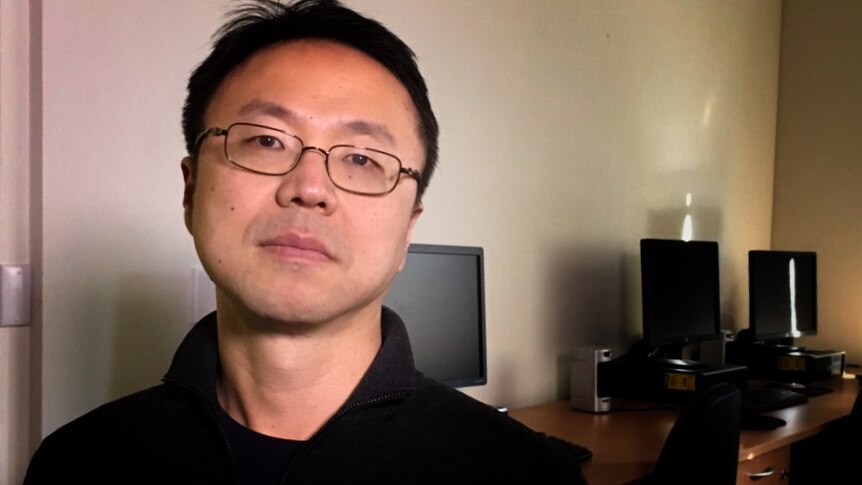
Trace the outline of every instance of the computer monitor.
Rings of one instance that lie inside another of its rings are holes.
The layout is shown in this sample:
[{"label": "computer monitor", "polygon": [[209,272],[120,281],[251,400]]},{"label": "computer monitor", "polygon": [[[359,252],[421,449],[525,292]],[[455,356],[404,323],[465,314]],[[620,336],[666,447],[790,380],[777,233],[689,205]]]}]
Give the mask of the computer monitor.
[{"label": "computer monitor", "polygon": [[788,339],[817,333],[817,275],[816,252],[807,251],[749,250],[749,297],[750,315],[749,330],[753,339],[757,341],[775,341],[775,343],[788,343]]},{"label": "computer monitor", "polygon": [[405,266],[395,278],[383,304],[395,311],[404,321],[408,331],[417,368],[428,376],[452,387],[463,387],[487,384],[483,260],[483,249],[479,247],[446,245],[410,244]]},{"label": "computer monitor", "polygon": [[663,351],[668,358],[680,358],[683,347],[688,343],[719,338],[720,334],[719,268],[718,243],[710,241],[690,241],[659,239],[642,239],[640,243],[644,341],[647,346]]}]

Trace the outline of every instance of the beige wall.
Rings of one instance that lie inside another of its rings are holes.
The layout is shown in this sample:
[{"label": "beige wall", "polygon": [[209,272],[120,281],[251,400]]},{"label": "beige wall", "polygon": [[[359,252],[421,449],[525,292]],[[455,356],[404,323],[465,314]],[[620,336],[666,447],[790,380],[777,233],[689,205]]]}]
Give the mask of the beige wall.
[{"label": "beige wall", "polygon": [[[29,42],[28,9],[25,3],[11,0],[0,0],[0,264],[25,264],[30,262],[29,231],[29,143],[29,104],[27,95],[29,78],[28,46]],[[28,433],[29,412],[30,346],[31,328],[25,327],[0,328],[0,484],[20,484],[23,469],[30,457]]]},{"label": "beige wall", "polygon": [[[610,345],[621,354],[640,331],[638,240],[643,237],[679,237],[685,213],[694,215],[695,237],[720,241],[725,325],[730,328],[747,323],[746,250],[769,244],[780,23],[780,2],[571,2],[472,1],[407,2],[402,10],[384,0],[355,2],[385,20],[414,46],[429,81],[432,98],[441,121],[441,167],[429,190],[425,212],[413,238],[416,242],[470,244],[485,247],[489,362],[489,385],[465,391],[487,402],[516,406],[545,400],[567,393],[567,357],[572,345]],[[692,207],[685,208],[685,194],[692,193]]]},{"label": "beige wall", "polygon": [[862,3],[854,0],[833,0],[829,2],[789,0],[785,2],[782,26],[781,77],[776,155],[773,247],[777,249],[802,249],[818,251],[819,335],[801,341],[808,347],[846,350],[847,362],[862,364],[862,28]]},{"label": "beige wall", "polygon": [[[639,333],[637,241],[643,237],[678,237],[685,214],[694,216],[694,238],[720,241],[725,327],[734,328],[746,323],[745,260],[747,249],[770,245],[781,2],[575,1],[352,0],[348,3],[382,20],[416,49],[442,127],[440,168],[427,194],[426,211],[415,232],[415,242],[480,245],[486,250],[489,384],[464,391],[489,403],[519,406],[551,399],[567,392],[565,363],[571,346],[602,344],[623,352]],[[179,120],[187,73],[207,52],[209,36],[221,20],[222,0],[133,2],[53,0],[42,5],[42,97],[40,150],[40,260],[44,266],[42,322],[32,345],[42,369],[37,375],[39,402],[29,404],[43,434],[110,399],[158,382],[181,336],[190,328],[191,270],[198,262],[182,223],[179,161],[183,154]],[[9,447],[27,445],[0,436]]]}]

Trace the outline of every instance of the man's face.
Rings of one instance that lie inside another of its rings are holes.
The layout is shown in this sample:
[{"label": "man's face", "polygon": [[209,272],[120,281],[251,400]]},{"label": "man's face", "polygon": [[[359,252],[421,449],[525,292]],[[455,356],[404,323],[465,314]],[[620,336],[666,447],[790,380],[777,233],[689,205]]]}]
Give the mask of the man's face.
[{"label": "man's face", "polygon": [[[192,176],[185,159],[186,194],[184,201],[186,221],[202,263],[218,288],[218,308],[269,320],[302,323],[319,323],[377,311],[391,280],[403,264],[412,229],[422,209],[414,204],[417,188],[416,181],[404,175],[393,193],[379,197],[352,194],[336,188],[328,177],[321,152],[306,150],[297,166],[286,176],[257,175],[230,164],[224,153],[224,136],[207,136],[200,147],[196,175]],[[306,145],[327,149],[336,143],[377,148],[400,157],[403,166],[422,170],[423,151],[417,132],[417,113],[405,88],[386,69],[364,54],[339,44],[321,41],[301,41],[273,46],[251,57],[228,76],[214,97],[205,115],[206,127],[226,128],[237,121],[273,126],[300,137]]]}]

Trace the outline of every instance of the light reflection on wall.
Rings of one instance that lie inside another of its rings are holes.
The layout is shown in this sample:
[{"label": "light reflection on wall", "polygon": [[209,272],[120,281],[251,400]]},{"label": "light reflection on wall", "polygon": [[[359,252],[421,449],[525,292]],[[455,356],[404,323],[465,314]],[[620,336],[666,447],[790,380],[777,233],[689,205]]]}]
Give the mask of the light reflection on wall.
[{"label": "light reflection on wall", "polygon": [[[682,231],[681,235],[681,239],[685,241],[691,241],[693,234],[692,219],[691,214],[687,212],[683,221]],[[686,194],[686,207],[689,208],[691,207],[692,196],[690,192]]]},{"label": "light reflection on wall", "polygon": [[704,105],[704,109],[702,117],[702,127],[706,129],[709,125],[711,120],[712,107],[713,103],[713,94],[711,94],[707,97],[709,98]]}]

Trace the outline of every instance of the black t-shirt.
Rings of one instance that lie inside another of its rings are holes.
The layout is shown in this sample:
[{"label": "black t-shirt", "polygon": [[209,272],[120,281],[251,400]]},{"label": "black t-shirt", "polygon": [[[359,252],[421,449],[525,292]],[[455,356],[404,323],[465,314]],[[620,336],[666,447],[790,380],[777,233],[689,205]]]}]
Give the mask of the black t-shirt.
[{"label": "black t-shirt", "polygon": [[281,481],[286,465],[298,448],[302,445],[303,441],[284,439],[268,436],[254,431],[237,422],[220,408],[221,419],[229,441],[239,485],[277,484]]}]

